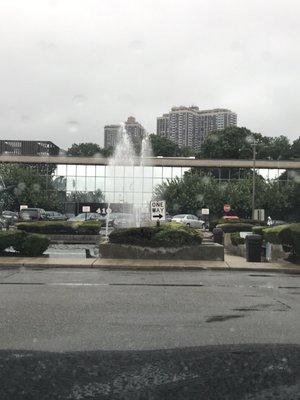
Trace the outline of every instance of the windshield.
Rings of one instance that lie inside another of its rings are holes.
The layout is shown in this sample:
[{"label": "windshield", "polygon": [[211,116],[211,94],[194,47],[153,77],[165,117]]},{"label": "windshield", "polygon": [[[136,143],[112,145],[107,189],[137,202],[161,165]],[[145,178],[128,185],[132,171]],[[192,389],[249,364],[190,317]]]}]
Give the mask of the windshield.
[{"label": "windshield", "polygon": [[0,400],[140,400],[258,400],[267,399],[300,400],[300,122],[300,0],[0,0]]}]

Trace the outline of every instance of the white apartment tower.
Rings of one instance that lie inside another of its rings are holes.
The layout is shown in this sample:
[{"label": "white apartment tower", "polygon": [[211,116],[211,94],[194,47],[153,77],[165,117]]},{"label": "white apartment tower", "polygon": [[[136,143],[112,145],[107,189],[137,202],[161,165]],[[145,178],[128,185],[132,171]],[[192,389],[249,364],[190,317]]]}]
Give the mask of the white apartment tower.
[{"label": "white apartment tower", "polygon": [[199,107],[195,106],[186,107],[181,106],[179,107],[173,107],[169,113],[157,118],[157,134],[168,138],[180,146],[188,146],[196,149],[200,149],[203,140],[209,132],[220,130],[230,126],[237,126],[237,114],[227,109],[199,110]]}]

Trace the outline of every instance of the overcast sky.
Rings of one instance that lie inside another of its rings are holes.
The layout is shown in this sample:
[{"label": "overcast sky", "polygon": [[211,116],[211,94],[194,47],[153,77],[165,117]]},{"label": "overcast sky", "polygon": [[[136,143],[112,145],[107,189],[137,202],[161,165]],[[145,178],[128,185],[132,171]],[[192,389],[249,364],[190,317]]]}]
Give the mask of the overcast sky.
[{"label": "overcast sky", "polygon": [[132,114],[152,133],[156,128],[156,117],[169,110],[174,105],[197,105],[201,108],[225,107],[237,112],[239,125],[270,136],[285,134],[291,139],[299,137],[300,49],[300,0],[87,0],[0,0],[0,138],[52,140],[65,149],[74,142],[93,141],[103,145],[103,128],[105,124],[119,123]]}]

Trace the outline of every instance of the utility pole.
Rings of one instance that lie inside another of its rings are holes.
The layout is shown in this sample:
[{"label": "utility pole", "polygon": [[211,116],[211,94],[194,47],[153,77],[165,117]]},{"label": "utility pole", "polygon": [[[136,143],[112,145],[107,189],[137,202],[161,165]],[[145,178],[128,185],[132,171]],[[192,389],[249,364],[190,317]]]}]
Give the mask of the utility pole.
[{"label": "utility pole", "polygon": [[256,148],[257,142],[254,138],[252,143],[253,149],[253,169],[252,188],[252,219],[254,219],[255,205],[255,200],[256,182],[256,174],[255,170],[256,166]]}]

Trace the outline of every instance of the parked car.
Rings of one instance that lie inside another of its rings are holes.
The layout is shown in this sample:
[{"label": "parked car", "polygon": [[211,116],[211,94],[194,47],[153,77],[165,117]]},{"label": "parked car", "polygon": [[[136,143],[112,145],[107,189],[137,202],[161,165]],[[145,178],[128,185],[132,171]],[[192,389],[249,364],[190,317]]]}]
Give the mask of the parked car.
[{"label": "parked car", "polygon": [[134,227],[135,225],[135,219],[133,214],[123,213],[111,213],[109,217],[109,224],[110,226],[110,222],[113,227],[118,228],[123,228]]},{"label": "parked car", "polygon": [[6,210],[2,212],[2,217],[8,226],[9,225],[13,225],[18,221],[19,217],[18,213],[16,212]]},{"label": "parked car", "polygon": [[205,228],[205,221],[202,220],[197,217],[197,216],[189,214],[178,214],[180,215],[175,215],[172,219],[172,221],[184,224],[187,226],[194,228]]},{"label": "parked car", "polygon": [[0,216],[0,230],[7,228],[7,222],[3,216],[1,214]]},{"label": "parked car", "polygon": [[45,220],[47,219],[45,210],[40,208],[29,208],[25,209],[22,209],[19,213],[19,220],[22,221],[32,221]]},{"label": "parked car", "polygon": [[68,221],[102,221],[105,217],[100,214],[96,213],[88,212],[90,213],[81,213],[76,216],[73,217],[68,219]]},{"label": "parked car", "polygon": [[68,219],[67,216],[59,212],[53,211],[46,211],[46,216],[47,220],[54,221],[66,221]]}]

